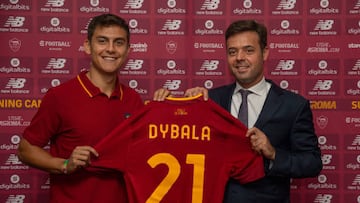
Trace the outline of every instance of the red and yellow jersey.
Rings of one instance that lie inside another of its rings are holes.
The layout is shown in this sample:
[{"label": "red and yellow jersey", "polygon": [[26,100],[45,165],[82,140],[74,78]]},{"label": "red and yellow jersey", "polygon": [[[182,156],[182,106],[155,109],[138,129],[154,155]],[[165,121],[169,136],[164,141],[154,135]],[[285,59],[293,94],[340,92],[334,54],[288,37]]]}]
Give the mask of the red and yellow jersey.
[{"label": "red and yellow jersey", "polygon": [[105,169],[111,169],[122,172],[124,174],[130,202],[138,202],[151,203],[160,202],[203,203],[210,202],[214,203],[222,202],[225,186],[229,178],[237,179],[241,184],[254,181],[264,176],[263,158],[251,150],[249,139],[245,137],[247,128],[226,111],[212,101],[204,101],[201,95],[190,98],[169,98],[163,102],[152,101],[142,109],[114,129],[108,136],[94,147],[100,153],[97,159],[92,160],[92,167],[101,171]]}]

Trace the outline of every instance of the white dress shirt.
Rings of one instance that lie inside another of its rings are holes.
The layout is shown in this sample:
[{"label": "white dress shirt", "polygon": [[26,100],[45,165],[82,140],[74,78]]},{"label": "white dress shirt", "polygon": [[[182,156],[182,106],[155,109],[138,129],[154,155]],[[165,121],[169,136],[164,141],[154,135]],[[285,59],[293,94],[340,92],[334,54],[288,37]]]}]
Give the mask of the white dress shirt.
[{"label": "white dress shirt", "polygon": [[[271,85],[268,81],[267,83],[264,77],[263,77],[261,81],[257,84],[249,89],[252,93],[248,95],[248,126],[249,128],[253,127],[263,107],[266,98],[269,91],[271,87]],[[236,82],[236,86],[232,96],[231,107],[231,114],[235,117],[237,118],[239,109],[242,101],[241,96],[239,92],[240,89],[244,89],[242,86],[237,83]]]}]

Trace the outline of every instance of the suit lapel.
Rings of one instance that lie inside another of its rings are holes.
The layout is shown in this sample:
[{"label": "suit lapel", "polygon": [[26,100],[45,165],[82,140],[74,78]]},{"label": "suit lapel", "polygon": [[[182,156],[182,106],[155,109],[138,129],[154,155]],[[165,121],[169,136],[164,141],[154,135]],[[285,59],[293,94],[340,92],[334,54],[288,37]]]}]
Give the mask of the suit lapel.
[{"label": "suit lapel", "polygon": [[234,83],[228,86],[227,87],[226,92],[225,90],[225,94],[221,99],[221,106],[224,108],[229,112],[231,112],[231,107],[232,97],[234,90],[236,86],[236,83]]},{"label": "suit lapel", "polygon": [[270,82],[272,84],[271,88],[265,101],[264,105],[258,118],[255,124],[256,127],[262,129],[264,125],[268,122],[279,109],[281,107],[283,100],[282,102],[281,95],[283,94],[283,90],[271,81],[267,81]]}]

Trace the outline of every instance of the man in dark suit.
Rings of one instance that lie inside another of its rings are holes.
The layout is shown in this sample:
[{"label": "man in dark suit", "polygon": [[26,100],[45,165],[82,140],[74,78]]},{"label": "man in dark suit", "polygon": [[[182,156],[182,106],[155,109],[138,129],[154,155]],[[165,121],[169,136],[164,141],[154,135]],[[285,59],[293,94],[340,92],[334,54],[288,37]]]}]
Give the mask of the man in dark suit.
[{"label": "man in dark suit", "polygon": [[[205,98],[209,97],[237,118],[238,112],[246,99],[246,118],[244,122],[249,128],[247,135],[251,142],[253,149],[264,157],[266,176],[258,181],[242,185],[232,179],[228,182],[224,198],[224,203],[290,203],[290,179],[312,177],[317,176],[322,168],[321,154],[314,130],[312,114],[308,100],[299,95],[283,89],[264,77],[264,62],[268,59],[269,51],[267,44],[267,30],[265,26],[252,20],[242,20],[232,23],[227,29],[225,34],[228,66],[236,81],[232,84],[219,87],[208,91],[201,87],[192,88],[186,91],[186,96],[193,96],[199,93],[203,93]],[[154,99],[170,93],[167,90],[158,91]],[[239,92],[244,90],[249,91],[248,96],[243,98]]]}]

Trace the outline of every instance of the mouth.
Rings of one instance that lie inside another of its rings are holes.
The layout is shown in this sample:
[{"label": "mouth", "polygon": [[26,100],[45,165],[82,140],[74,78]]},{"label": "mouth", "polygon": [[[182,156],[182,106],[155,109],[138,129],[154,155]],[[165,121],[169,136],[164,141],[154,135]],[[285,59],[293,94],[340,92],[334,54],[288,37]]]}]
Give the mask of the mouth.
[{"label": "mouth", "polygon": [[105,56],[101,57],[106,61],[114,61],[118,59],[118,57]]},{"label": "mouth", "polygon": [[235,64],[235,66],[234,67],[239,70],[239,71],[244,70],[250,67],[249,65],[245,64]]}]

